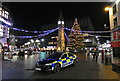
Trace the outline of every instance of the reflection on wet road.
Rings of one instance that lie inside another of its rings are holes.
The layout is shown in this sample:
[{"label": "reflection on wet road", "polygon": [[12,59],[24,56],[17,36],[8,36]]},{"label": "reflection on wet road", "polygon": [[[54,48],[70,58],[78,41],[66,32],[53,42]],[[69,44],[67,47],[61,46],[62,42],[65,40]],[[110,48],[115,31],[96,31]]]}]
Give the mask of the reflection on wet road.
[{"label": "reflection on wet road", "polygon": [[112,65],[106,65],[93,61],[92,58],[86,59],[86,55],[84,54],[80,54],[78,55],[79,61],[75,66],[68,67],[64,69],[58,73],[56,74],[52,74],[37,72],[35,70],[35,63],[39,60],[41,60],[47,57],[48,55],[47,53],[43,52],[42,52],[38,54],[34,54],[29,56],[25,55],[25,58],[22,60],[16,58],[19,56],[14,56],[12,60],[10,61],[3,61],[3,68],[2,72],[3,70],[2,78],[5,79],[117,79],[118,77],[117,73],[113,72],[111,66]]}]

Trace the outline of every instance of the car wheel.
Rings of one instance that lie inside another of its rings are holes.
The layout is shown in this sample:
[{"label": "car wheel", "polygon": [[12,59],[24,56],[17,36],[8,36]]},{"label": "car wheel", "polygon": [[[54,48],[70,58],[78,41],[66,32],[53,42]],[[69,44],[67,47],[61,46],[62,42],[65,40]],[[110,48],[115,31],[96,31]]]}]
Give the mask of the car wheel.
[{"label": "car wheel", "polygon": [[61,69],[60,65],[58,64],[57,63],[54,67],[54,68],[53,72],[56,73],[60,71]]}]

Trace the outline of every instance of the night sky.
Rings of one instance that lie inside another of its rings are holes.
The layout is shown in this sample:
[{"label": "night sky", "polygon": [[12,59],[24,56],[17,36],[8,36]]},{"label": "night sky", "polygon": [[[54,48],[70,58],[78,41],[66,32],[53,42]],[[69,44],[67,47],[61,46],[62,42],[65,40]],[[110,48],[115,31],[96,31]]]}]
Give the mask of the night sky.
[{"label": "night sky", "polygon": [[14,22],[14,27],[21,28],[21,29],[34,30],[40,30],[41,26],[44,25],[55,23],[57,23],[57,21],[59,17],[60,9],[62,9],[62,13],[63,13],[64,20],[72,20],[77,17],[78,18],[90,17],[93,25],[96,30],[103,30],[104,28],[103,26],[106,22],[109,27],[108,20],[108,13],[104,11],[104,7],[110,3],[100,2],[68,2],[8,2],[7,4],[5,3],[2,4],[6,5],[9,9],[10,13]]},{"label": "night sky", "polygon": [[[87,17],[91,18],[91,21],[95,30],[108,30],[110,29],[105,29],[104,26],[105,22],[109,27],[109,17],[108,13],[104,11],[105,6],[109,5],[111,3],[101,2],[7,2],[2,4],[7,7],[14,23],[14,27],[27,30],[34,31],[32,30],[42,31],[41,28],[43,25],[47,25],[57,23],[59,17],[60,11],[60,9],[62,9],[62,13],[63,15],[64,21],[73,20],[76,18],[83,18]],[[47,45],[47,41],[50,41],[51,39],[50,37],[54,35],[55,33],[55,36],[58,35],[57,31],[53,33],[43,37],[41,38],[44,38],[46,42],[46,46]],[[19,35],[17,36],[24,35],[35,35],[33,34],[15,31],[13,31],[12,34],[15,35]],[[21,41],[20,39],[18,44],[20,44],[21,45],[27,41],[30,41],[28,40],[22,39]],[[68,34],[69,34],[69,32],[65,32]],[[105,38],[101,39],[103,40],[104,39],[105,41]],[[68,28],[70,28],[69,26]],[[44,43],[45,45],[45,42]]]}]

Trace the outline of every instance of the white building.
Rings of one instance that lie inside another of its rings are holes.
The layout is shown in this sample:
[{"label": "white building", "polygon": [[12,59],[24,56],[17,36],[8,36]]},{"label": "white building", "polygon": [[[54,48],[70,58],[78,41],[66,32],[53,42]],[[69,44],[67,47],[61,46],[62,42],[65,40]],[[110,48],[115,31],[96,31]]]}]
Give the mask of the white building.
[{"label": "white building", "polygon": [[4,47],[7,43],[7,38],[9,38],[9,27],[10,27],[14,24],[12,24],[9,16],[9,12],[2,6],[0,6],[0,53],[1,55],[2,47]]},{"label": "white building", "polygon": [[120,50],[119,52],[120,48],[120,0],[115,0],[115,2],[110,5],[109,12],[110,28],[111,30],[111,45],[113,49],[113,56],[118,57],[120,57]]}]

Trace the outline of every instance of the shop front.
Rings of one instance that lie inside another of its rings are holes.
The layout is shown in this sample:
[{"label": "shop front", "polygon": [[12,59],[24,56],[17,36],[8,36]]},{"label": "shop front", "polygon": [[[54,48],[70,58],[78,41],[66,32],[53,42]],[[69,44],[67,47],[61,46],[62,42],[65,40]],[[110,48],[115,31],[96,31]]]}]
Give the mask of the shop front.
[{"label": "shop front", "polygon": [[116,30],[114,30],[113,33],[112,38],[113,36],[113,41],[111,43],[111,47],[113,47],[113,56],[116,57],[120,57],[120,29]]}]

